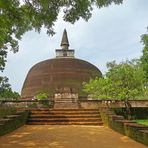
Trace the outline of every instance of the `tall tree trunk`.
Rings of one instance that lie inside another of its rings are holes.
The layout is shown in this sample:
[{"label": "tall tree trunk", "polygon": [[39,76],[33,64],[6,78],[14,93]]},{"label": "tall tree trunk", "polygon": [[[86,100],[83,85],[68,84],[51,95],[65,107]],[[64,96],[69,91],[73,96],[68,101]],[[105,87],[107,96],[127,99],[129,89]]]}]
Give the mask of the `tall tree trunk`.
[{"label": "tall tree trunk", "polygon": [[127,119],[130,120],[131,120],[132,116],[131,115],[131,107],[132,107],[128,100],[129,99],[125,99],[125,101],[124,101],[127,115]]}]

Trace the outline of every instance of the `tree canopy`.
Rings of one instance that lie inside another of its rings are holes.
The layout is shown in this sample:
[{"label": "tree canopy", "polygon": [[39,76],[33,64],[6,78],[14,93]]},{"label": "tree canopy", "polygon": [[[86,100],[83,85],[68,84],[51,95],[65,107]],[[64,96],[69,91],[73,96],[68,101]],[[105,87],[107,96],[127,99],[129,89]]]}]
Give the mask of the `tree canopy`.
[{"label": "tree canopy", "polygon": [[134,99],[136,96],[143,95],[146,88],[145,87],[145,73],[140,65],[140,61],[138,60],[134,60],[130,61],[126,60],[128,61],[122,62],[118,64],[114,61],[109,63],[107,63],[108,71],[104,77],[105,78],[97,78],[93,80],[90,80],[90,82],[84,84],[84,91],[88,93],[93,95],[93,97],[103,99],[116,99],[123,100]]},{"label": "tree canopy", "polygon": [[141,41],[143,42],[144,46],[142,53],[143,51],[143,56],[142,54],[140,61],[141,59],[143,70],[145,71],[146,75],[147,84],[148,86],[148,31],[147,34],[142,35]]},{"label": "tree canopy", "polygon": [[30,30],[34,29],[39,32],[43,26],[47,29],[47,34],[51,35],[54,34],[53,26],[57,19],[58,15],[62,10],[63,12],[63,19],[68,22],[73,23],[81,18],[82,18],[87,21],[91,16],[92,11],[94,6],[96,6],[100,8],[102,7],[106,7],[112,4],[113,3],[117,4],[121,4],[124,0],[0,0],[0,54],[0,70],[4,70],[7,54],[11,49],[13,52],[17,52],[19,48],[18,43],[24,33]]},{"label": "tree canopy", "polygon": [[6,77],[0,77],[0,99],[17,99],[21,96],[16,92],[13,92],[11,88],[11,86],[8,82],[8,78]]}]

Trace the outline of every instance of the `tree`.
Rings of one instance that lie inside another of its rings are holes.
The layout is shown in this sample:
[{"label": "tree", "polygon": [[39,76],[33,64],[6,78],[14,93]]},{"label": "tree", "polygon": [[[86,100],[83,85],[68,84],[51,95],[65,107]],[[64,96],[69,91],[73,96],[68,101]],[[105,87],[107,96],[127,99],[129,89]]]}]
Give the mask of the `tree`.
[{"label": "tree", "polygon": [[8,82],[8,78],[6,77],[1,77],[0,75],[0,92],[1,92],[5,89],[9,89],[10,88],[10,84]]},{"label": "tree", "polygon": [[128,114],[130,115],[130,108],[129,99],[135,99],[137,96],[142,95],[143,95],[146,88],[145,87],[145,73],[142,68],[139,60],[134,60],[130,61],[126,60],[128,61],[122,62],[118,64],[114,61],[109,63],[107,63],[108,71],[105,76],[104,78],[98,78],[94,80],[90,80],[90,82],[84,84],[84,91],[90,93],[96,97],[100,98],[101,99],[106,97],[106,99],[115,99],[124,100],[126,109]]},{"label": "tree", "polygon": [[90,79],[89,83],[84,83],[84,91],[91,93],[95,96],[93,97],[100,97],[102,100],[102,96],[106,97],[106,98],[123,100],[130,99],[134,99],[136,96],[141,95],[142,95],[144,90],[145,90],[144,83],[145,85],[145,73],[140,65],[140,64],[139,60],[135,60],[129,61],[127,59],[127,61],[117,64],[115,61],[107,63],[108,71],[104,77],[105,78],[97,78],[94,80]]},{"label": "tree", "polygon": [[143,52],[142,50],[143,54],[141,57],[141,61],[144,72],[145,70],[146,76],[145,74],[147,83],[148,83],[148,33],[143,35],[142,34],[141,40],[144,45]]},{"label": "tree", "polygon": [[0,77],[0,99],[17,99],[21,96],[16,92],[13,92],[11,88],[11,86],[8,82],[8,78],[6,77]]},{"label": "tree", "polygon": [[106,74],[106,75],[110,80],[112,84],[111,85],[112,89],[112,94],[110,94],[113,98],[117,97],[117,99],[125,99],[123,100],[129,99],[133,99],[137,96],[142,94],[144,89],[145,75],[145,73],[140,65],[140,64],[139,60],[135,60],[129,61],[127,59],[127,61],[117,64],[114,62],[108,63],[107,66],[109,70]]},{"label": "tree", "polygon": [[110,99],[111,83],[109,79],[105,77],[100,78],[96,77],[95,79],[90,79],[89,83],[84,82],[83,85],[83,91],[90,95],[92,98],[97,99],[95,98],[104,99]]},{"label": "tree", "polygon": [[113,3],[117,4],[121,4],[123,0],[0,0],[0,53],[0,70],[3,70],[5,66],[6,59],[8,51],[11,50],[14,52],[17,52],[19,47],[18,42],[21,38],[24,33],[30,30],[34,29],[38,32],[40,32],[41,28],[44,27],[47,29],[47,34],[51,35],[54,34],[53,26],[57,19],[58,15],[62,10],[64,14],[63,19],[68,22],[73,23],[81,18],[82,18],[87,21],[91,16],[91,13],[93,9],[94,4],[95,5],[100,8],[102,7],[106,7],[112,4]]}]

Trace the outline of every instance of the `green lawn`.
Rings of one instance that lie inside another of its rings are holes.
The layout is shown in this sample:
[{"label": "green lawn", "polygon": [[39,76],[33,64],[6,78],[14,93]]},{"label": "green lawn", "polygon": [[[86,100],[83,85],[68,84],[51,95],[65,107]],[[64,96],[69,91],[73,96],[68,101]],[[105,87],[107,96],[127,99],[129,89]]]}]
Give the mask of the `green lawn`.
[{"label": "green lawn", "polygon": [[148,125],[148,119],[144,119],[146,120],[136,120],[137,123],[145,125]]}]

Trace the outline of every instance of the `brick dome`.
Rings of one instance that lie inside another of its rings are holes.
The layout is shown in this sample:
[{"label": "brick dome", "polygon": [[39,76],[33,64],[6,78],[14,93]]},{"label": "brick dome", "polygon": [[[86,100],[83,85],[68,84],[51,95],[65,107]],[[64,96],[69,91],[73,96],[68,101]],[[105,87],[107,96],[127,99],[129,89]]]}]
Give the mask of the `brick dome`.
[{"label": "brick dome", "polygon": [[43,61],[39,63],[32,67],[28,73],[21,92],[22,98],[29,98],[35,96],[37,93],[42,92],[47,92],[52,96],[56,93],[74,93],[79,95],[80,97],[82,94],[82,84],[83,82],[87,82],[91,79],[89,78],[101,77],[101,73],[99,69],[90,63],[86,61],[74,58],[74,51],[73,49],[69,49],[69,43],[66,30],[64,30],[61,45],[61,49],[56,49],[56,58]]},{"label": "brick dome", "polygon": [[101,77],[101,73],[99,69],[90,63],[86,61],[74,58],[53,58],[55,59],[51,59],[43,61],[33,66],[28,73],[22,89],[22,93],[21,94],[23,98],[32,97],[41,91],[45,91],[52,95],[58,90],[62,89],[63,88],[69,88],[73,91],[74,91],[80,95],[82,94],[82,83],[84,82],[88,82],[90,78]]}]

